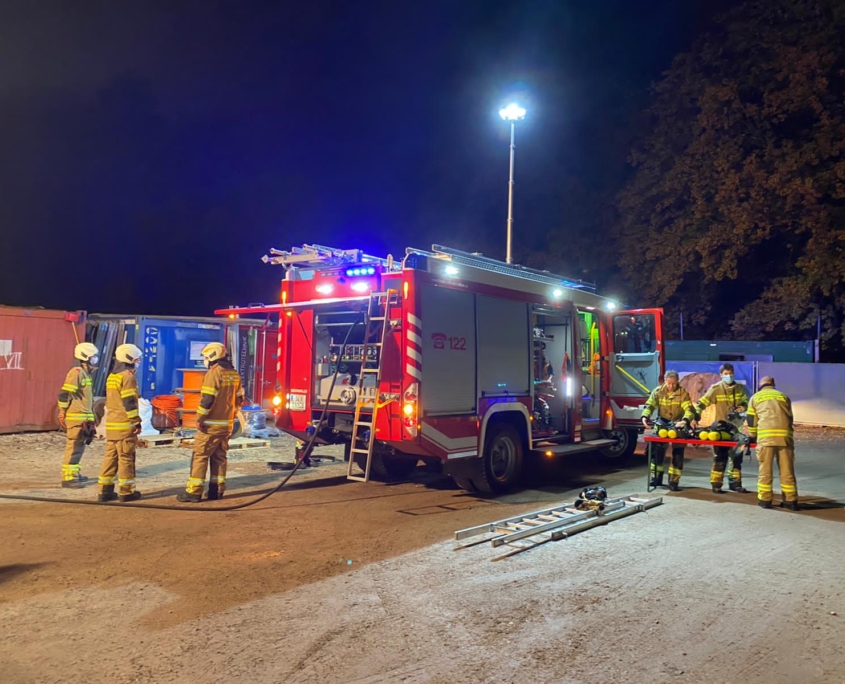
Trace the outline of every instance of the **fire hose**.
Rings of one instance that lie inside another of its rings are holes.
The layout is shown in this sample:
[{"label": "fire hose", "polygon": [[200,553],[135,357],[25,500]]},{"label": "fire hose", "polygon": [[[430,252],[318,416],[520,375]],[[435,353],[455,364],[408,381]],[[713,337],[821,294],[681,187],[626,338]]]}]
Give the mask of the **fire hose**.
[{"label": "fire hose", "polygon": [[[0,494],[0,499],[46,502],[52,503],[75,504],[124,508],[209,512],[233,511],[252,506],[268,498],[283,488],[313,451],[320,428],[325,422],[332,394],[340,369],[339,362],[334,373],[318,423],[305,446],[298,454],[295,465],[280,482],[271,490],[250,501],[232,505],[209,508],[201,508],[184,506],[127,502],[121,503],[20,495]],[[351,325],[340,348],[338,358],[343,354],[354,329],[365,320],[363,316]]]}]

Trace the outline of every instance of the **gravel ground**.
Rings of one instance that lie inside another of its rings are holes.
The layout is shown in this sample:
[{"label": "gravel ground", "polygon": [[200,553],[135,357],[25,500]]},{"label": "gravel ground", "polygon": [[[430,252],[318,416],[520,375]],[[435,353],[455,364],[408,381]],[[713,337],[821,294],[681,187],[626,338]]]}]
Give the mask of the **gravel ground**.
[{"label": "gravel ground", "polygon": [[[617,495],[635,493],[644,483],[642,456],[627,464],[602,464],[586,457],[565,462],[555,473],[536,473],[525,490],[492,501],[465,494],[435,473],[422,471],[410,482],[393,485],[346,483],[343,461],[297,473],[283,492],[240,512],[200,513],[216,503],[179,512],[1,501],[0,527],[0,657],[4,682],[283,682],[358,683],[549,682],[594,684],[613,680],[693,683],[841,684],[845,679],[845,588],[841,456],[845,441],[840,430],[799,430],[799,488],[804,474],[814,489],[800,489],[809,509],[798,513],[759,510],[752,495],[714,495],[702,487],[710,463],[705,453],[691,453],[680,494],[665,492],[662,506],[561,541],[523,550],[452,542],[452,532],[570,498],[584,483],[603,482]],[[58,487],[61,435],[0,437],[0,491],[91,498],[95,489],[62,490]],[[282,474],[267,470],[267,460],[291,460],[292,442],[280,439],[272,448],[231,452],[231,502],[240,501],[278,481]],[[138,451],[139,478],[156,503],[172,503],[187,474],[188,449],[155,448]],[[96,445],[83,461],[88,476],[95,476],[103,445]],[[753,486],[753,466],[746,469],[746,486]]]}]

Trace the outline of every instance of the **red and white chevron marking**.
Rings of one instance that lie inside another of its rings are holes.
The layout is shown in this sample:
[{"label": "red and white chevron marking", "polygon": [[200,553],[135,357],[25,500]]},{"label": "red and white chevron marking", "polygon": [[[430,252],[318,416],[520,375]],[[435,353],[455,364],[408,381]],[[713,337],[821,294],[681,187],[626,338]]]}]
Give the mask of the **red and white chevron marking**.
[{"label": "red and white chevron marking", "polygon": [[422,359],[422,339],[421,322],[419,318],[411,313],[407,313],[407,322],[406,345],[405,353],[406,359],[406,373],[418,381],[421,381]]}]

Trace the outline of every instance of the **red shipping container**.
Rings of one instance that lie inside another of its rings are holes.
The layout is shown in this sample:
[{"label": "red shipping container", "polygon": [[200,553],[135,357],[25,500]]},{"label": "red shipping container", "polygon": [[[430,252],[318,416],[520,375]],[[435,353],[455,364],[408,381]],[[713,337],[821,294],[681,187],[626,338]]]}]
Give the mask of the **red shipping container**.
[{"label": "red shipping container", "polygon": [[59,429],[56,417],[57,396],[68,370],[74,362],[73,351],[77,340],[73,329],[81,342],[85,338],[85,313],[37,309],[28,309],[0,306],[0,433]]}]

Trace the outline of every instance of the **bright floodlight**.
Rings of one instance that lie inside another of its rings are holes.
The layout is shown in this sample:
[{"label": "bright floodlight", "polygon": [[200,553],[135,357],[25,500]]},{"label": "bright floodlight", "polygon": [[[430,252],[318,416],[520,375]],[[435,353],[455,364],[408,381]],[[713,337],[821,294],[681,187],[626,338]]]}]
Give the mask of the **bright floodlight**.
[{"label": "bright floodlight", "polygon": [[459,270],[455,267],[451,265],[447,266],[446,266],[444,270],[447,275],[453,276],[458,274]]},{"label": "bright floodlight", "polygon": [[612,311],[616,310],[617,306],[616,302],[612,301],[607,301],[605,305],[607,310],[612,312]]},{"label": "bright floodlight", "polygon": [[511,103],[507,107],[500,109],[499,113],[502,119],[508,121],[515,121],[523,119],[526,114],[526,110],[515,103]]}]

